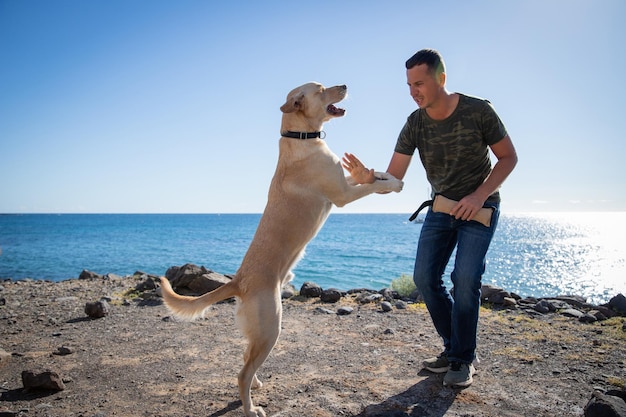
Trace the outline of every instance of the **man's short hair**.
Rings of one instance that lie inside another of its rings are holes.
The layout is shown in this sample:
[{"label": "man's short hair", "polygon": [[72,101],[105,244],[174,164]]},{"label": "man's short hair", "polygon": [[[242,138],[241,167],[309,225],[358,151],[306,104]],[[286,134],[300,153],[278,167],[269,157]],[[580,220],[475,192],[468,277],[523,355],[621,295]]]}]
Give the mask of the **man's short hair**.
[{"label": "man's short hair", "polygon": [[445,64],[443,58],[439,52],[433,49],[422,49],[416,53],[410,58],[406,61],[405,65],[407,70],[414,67],[414,66],[426,64],[430,71],[435,75],[437,75],[441,73],[445,73]]}]

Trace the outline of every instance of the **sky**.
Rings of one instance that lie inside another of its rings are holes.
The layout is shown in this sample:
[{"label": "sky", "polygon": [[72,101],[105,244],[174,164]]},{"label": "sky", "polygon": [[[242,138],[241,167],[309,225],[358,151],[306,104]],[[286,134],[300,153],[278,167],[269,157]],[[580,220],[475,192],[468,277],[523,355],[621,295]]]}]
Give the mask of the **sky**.
[{"label": "sky", "polygon": [[[349,95],[341,104],[347,115],[325,124],[327,145],[338,155],[351,151],[367,165],[384,172],[406,117],[417,108],[408,92],[404,62],[420,48],[436,48],[447,62],[447,90],[488,98],[501,117],[518,152],[519,164],[501,188],[502,212],[580,211],[626,211],[626,151],[624,127],[626,56],[626,4],[623,0],[425,1],[287,1],[39,0],[0,0],[0,213],[262,213],[277,159],[282,105],[289,90],[308,81],[316,81],[328,86],[346,83]],[[410,166],[402,193],[369,196],[333,212],[411,213],[431,192],[417,153]]]}]

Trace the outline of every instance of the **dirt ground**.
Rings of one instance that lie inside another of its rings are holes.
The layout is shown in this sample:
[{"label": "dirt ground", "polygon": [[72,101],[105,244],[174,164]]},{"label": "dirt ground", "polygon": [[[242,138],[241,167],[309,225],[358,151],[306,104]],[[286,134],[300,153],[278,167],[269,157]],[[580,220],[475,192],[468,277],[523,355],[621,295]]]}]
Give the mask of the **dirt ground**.
[{"label": "dirt ground", "polygon": [[[581,416],[594,389],[607,390],[623,386],[626,372],[626,337],[622,328],[623,318],[589,325],[555,314],[535,318],[518,311],[481,309],[478,355],[481,361],[473,386],[463,390],[442,387],[443,376],[421,370],[421,361],[440,352],[442,346],[423,305],[418,304],[384,313],[377,304],[360,305],[348,297],[335,304],[323,304],[318,300],[294,299],[284,300],[283,330],[277,345],[258,374],[265,387],[252,393],[255,403],[264,407],[268,416],[362,417],[441,416]],[[105,280],[71,280],[55,283],[40,281],[0,282],[0,351],[6,353],[0,363],[0,416],[50,416],[77,417],[132,416],[171,417],[184,416],[239,417],[243,416],[236,383],[245,344],[234,324],[234,302],[211,306],[205,319],[190,323],[173,320],[158,299],[141,299],[126,292],[139,283],[133,278]],[[60,373],[66,385],[63,391],[24,391],[21,378],[23,369],[47,368]],[[110,297],[110,314],[100,319],[89,319],[84,312],[85,303],[99,300],[102,296]],[[319,307],[335,310],[342,305],[355,308],[352,314],[343,316],[319,312]],[[61,346],[69,348],[70,354],[58,355]]]}]

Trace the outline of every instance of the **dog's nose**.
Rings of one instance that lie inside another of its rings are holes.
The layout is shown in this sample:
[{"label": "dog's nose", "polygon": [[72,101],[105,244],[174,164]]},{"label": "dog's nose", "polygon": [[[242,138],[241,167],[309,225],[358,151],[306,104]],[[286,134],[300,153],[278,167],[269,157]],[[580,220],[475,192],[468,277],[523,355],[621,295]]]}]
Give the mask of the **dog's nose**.
[{"label": "dog's nose", "polygon": [[345,84],[338,87],[341,88],[343,90],[347,90],[347,86]]}]

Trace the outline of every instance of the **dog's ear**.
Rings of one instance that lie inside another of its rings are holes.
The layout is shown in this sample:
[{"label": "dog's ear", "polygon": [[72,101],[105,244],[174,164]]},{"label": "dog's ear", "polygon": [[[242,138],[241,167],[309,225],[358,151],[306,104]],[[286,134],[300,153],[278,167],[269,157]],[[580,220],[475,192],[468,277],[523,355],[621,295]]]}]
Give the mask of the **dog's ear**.
[{"label": "dog's ear", "polygon": [[291,113],[300,110],[302,107],[302,102],[304,98],[304,94],[299,94],[299,95],[291,97],[287,99],[286,103],[281,106],[280,109],[283,113]]}]

